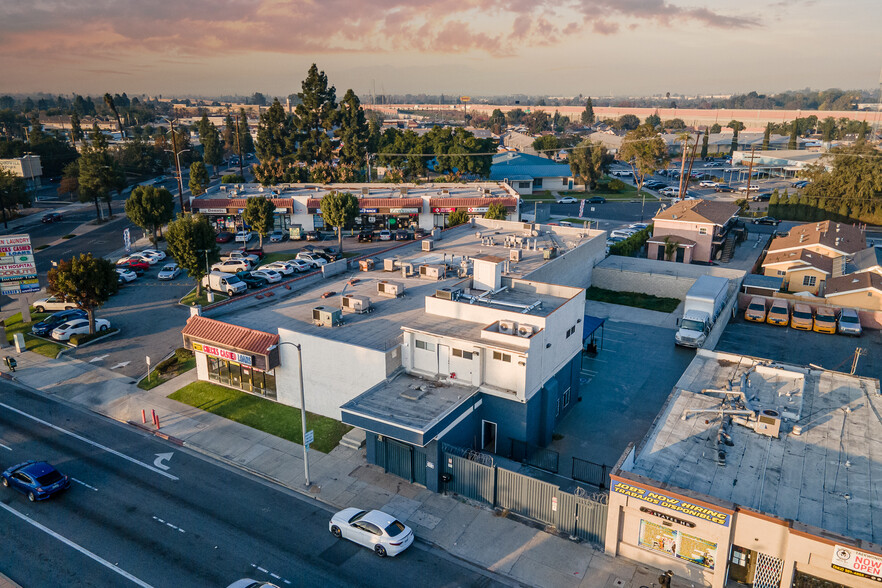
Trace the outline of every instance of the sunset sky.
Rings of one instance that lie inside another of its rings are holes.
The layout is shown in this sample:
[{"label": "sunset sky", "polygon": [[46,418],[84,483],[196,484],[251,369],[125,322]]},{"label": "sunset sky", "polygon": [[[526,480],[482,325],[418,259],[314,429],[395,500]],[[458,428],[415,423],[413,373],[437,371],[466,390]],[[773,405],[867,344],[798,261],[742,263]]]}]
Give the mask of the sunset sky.
[{"label": "sunset sky", "polygon": [[806,88],[877,88],[882,60],[877,28],[882,20],[881,0],[744,0],[737,2],[706,0],[185,0],[176,2],[140,0],[0,0],[0,93],[36,92],[100,94],[106,91],[174,95],[266,94],[283,96],[297,91],[311,62],[324,69],[341,96],[350,87],[364,98],[374,84],[377,92],[396,93],[594,95],[767,92]]}]

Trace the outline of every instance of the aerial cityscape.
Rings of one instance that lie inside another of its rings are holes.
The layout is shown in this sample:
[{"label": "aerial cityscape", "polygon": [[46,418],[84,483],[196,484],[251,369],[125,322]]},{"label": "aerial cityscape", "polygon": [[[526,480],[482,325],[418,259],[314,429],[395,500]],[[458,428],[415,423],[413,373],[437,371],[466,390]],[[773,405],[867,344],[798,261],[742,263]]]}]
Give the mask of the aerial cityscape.
[{"label": "aerial cityscape", "polygon": [[879,7],[865,0],[694,5],[675,0],[443,3],[432,0],[364,3],[249,0],[159,6],[122,0],[87,4],[52,1],[0,7],[4,64],[0,87],[0,533],[0,588],[67,586],[270,588],[321,586],[616,588],[869,588],[882,580],[882,82],[877,68]]}]

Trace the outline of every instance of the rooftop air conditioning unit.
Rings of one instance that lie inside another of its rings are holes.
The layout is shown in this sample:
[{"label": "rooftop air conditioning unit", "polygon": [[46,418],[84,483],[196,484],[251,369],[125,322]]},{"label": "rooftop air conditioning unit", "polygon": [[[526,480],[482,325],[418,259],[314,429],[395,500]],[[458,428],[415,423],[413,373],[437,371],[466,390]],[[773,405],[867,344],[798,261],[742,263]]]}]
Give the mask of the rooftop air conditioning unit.
[{"label": "rooftop air conditioning unit", "polygon": [[314,308],[312,312],[314,325],[331,327],[337,326],[342,324],[342,313],[340,309],[319,306]]},{"label": "rooftop air conditioning unit", "polygon": [[434,249],[434,240],[430,239],[424,239],[422,242],[422,251],[433,251]]},{"label": "rooftop air conditioning unit", "polygon": [[220,191],[226,192],[227,188],[227,186],[225,185],[221,185],[220,187]]},{"label": "rooftop air conditioning unit", "polygon": [[510,261],[515,262],[520,262],[522,257],[522,250],[520,249],[510,249]]},{"label": "rooftop air conditioning unit", "polygon": [[517,329],[517,334],[519,337],[528,338],[532,336],[534,332],[534,328],[532,325],[520,324]]},{"label": "rooftop air conditioning unit", "polygon": [[455,301],[458,300],[462,293],[462,290],[458,288],[451,288],[443,288],[436,290],[435,295],[436,298]]},{"label": "rooftop air conditioning unit", "polygon": [[504,320],[500,320],[498,324],[498,331],[503,334],[512,335],[516,333],[517,326],[515,322],[511,321]]},{"label": "rooftop air conditioning unit", "polygon": [[372,308],[371,305],[370,298],[365,296],[351,295],[347,296],[343,296],[341,305],[344,312],[361,313],[371,312]]},{"label": "rooftop air conditioning unit", "polygon": [[448,194],[450,193],[449,189],[442,189],[442,194]]},{"label": "rooftop air conditioning unit", "polygon": [[759,412],[755,428],[755,432],[772,437],[779,438],[781,423],[781,418],[778,412],[774,410],[766,409]]},{"label": "rooftop air conditioning unit", "polygon": [[408,193],[408,187],[400,187],[400,195],[403,196],[407,195]]},{"label": "rooftop air conditioning unit", "polygon": [[420,266],[419,273],[421,278],[439,280],[446,276],[446,267],[439,265],[427,265],[429,264]]},{"label": "rooftop air conditioning unit", "polygon": [[364,195],[369,195],[369,188],[367,187],[362,187],[361,190],[361,194]]},{"label": "rooftop air conditioning unit", "polygon": [[379,295],[392,298],[395,298],[404,294],[405,289],[404,285],[400,283],[384,280],[377,283],[377,291]]},{"label": "rooftop air conditioning unit", "polygon": [[397,264],[395,258],[384,258],[383,263],[383,267],[384,271],[395,271]]}]

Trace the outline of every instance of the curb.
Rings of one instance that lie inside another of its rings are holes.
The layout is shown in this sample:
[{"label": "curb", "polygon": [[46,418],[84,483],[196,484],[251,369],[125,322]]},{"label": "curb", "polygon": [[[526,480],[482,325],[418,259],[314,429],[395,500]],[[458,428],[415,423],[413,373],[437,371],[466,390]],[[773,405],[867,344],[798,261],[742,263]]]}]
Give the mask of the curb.
[{"label": "curb", "polygon": [[122,332],[117,328],[104,335],[90,340],[81,344],[74,345],[70,345],[70,349],[79,349],[119,334]]}]

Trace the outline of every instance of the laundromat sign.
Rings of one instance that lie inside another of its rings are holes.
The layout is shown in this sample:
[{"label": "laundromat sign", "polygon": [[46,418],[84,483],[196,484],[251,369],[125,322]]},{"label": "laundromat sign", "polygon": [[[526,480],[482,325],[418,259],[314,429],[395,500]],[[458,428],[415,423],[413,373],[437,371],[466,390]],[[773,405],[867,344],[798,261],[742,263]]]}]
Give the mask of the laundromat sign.
[{"label": "laundromat sign", "polygon": [[635,498],[685,514],[724,526],[729,526],[731,515],[724,512],[718,511],[695,504],[667,495],[659,493],[634,485],[612,479],[611,491],[620,494]]},{"label": "laundromat sign", "polygon": [[198,351],[212,356],[250,366],[252,365],[252,356],[196,342],[192,344],[194,351]]}]

